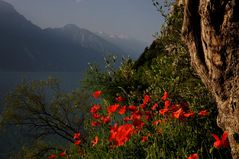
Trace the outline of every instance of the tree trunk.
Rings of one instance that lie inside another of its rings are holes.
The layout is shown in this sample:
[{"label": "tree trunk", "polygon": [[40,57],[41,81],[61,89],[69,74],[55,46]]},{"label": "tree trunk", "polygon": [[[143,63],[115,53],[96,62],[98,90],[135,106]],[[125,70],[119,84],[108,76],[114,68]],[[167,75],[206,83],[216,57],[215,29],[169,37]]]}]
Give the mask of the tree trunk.
[{"label": "tree trunk", "polygon": [[239,138],[238,140],[239,132],[239,0],[184,0],[184,19],[182,31],[184,39],[188,47],[190,53],[192,65],[204,83],[208,88],[210,90],[216,101],[219,114],[218,115],[217,120],[218,126],[222,128],[225,131],[229,131],[229,135],[228,137],[231,149],[232,155],[234,159],[239,159]]}]

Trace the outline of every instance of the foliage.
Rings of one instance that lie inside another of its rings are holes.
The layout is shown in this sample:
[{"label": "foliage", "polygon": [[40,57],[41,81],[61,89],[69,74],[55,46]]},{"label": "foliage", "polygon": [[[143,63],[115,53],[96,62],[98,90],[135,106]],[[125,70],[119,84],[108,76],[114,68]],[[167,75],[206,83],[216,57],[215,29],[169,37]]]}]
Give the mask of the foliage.
[{"label": "foliage", "polygon": [[[90,100],[89,96],[86,91],[82,90],[76,90],[69,93],[65,93],[61,92],[58,82],[55,78],[50,78],[46,81],[31,81],[33,82],[25,81],[19,85],[6,96],[5,103],[5,108],[1,115],[2,115],[1,121],[0,123],[2,128],[8,125],[15,125],[20,127],[24,130],[24,134],[29,137],[29,143],[34,142],[40,141],[44,141],[50,148],[52,143],[56,143],[60,144],[68,142],[73,142],[72,135],[73,134],[79,131],[83,131],[84,111],[89,104]],[[32,147],[27,143],[25,147]],[[42,149],[37,149],[40,151]]]},{"label": "foliage", "polygon": [[[71,149],[67,150],[64,157],[73,158],[143,158],[161,158],[165,159],[186,158],[191,154],[196,153],[203,158],[215,158],[219,159],[230,158],[230,150],[227,144],[226,136],[221,141],[218,137],[216,141],[212,138],[215,136],[212,132],[213,130],[208,119],[212,114],[206,110],[201,110],[197,112],[192,111],[188,104],[175,102],[167,92],[165,92],[163,97],[156,103],[152,102],[149,95],[145,95],[143,100],[137,105],[131,104],[127,106],[124,100],[117,100],[113,103],[100,104],[102,100],[98,100],[89,110],[90,114],[90,118],[86,121],[85,128],[89,133],[89,136],[86,143],[81,143],[82,138],[80,133],[76,133],[72,138],[74,138],[75,142]],[[219,140],[222,142],[221,147],[216,146]],[[54,154],[49,154],[49,156],[54,155],[55,158],[60,155]]]}]

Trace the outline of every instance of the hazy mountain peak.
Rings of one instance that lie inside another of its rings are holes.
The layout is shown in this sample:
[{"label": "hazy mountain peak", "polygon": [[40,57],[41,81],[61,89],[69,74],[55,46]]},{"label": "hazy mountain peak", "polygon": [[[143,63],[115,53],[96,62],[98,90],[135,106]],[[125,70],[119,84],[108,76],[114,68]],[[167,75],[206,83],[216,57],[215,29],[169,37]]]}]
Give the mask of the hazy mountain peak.
[{"label": "hazy mountain peak", "polygon": [[97,32],[96,34],[98,35],[109,42],[110,42],[122,49],[125,52],[129,53],[132,57],[133,58],[137,58],[143,51],[147,45],[147,43],[139,40],[137,40],[126,35],[120,34],[110,34],[103,32]]},{"label": "hazy mountain peak", "polygon": [[0,7],[8,8],[13,9],[15,8],[10,4],[2,0],[0,0]]},{"label": "hazy mountain peak", "polygon": [[[19,33],[19,35],[28,33],[26,32],[30,33],[32,29],[39,31],[41,31],[40,27],[37,26],[32,23],[19,13],[17,11],[14,7],[14,6],[2,0],[0,0],[0,28],[6,30],[7,33],[7,30],[11,30],[12,28],[11,34],[13,34],[13,32],[17,32],[18,29]],[[22,31],[19,31],[20,29]]]},{"label": "hazy mountain peak", "polygon": [[81,28],[74,24],[66,24],[63,28],[63,29],[70,30],[80,30]]},{"label": "hazy mountain peak", "polygon": [[16,15],[17,12],[14,7],[14,6],[4,1],[0,0],[0,12],[1,14],[10,13],[15,13]]},{"label": "hazy mountain peak", "polygon": [[93,33],[86,29],[82,28],[81,28],[75,24],[66,24],[65,26],[61,28],[62,30],[70,35],[75,36],[73,37],[88,35],[93,35]]},{"label": "hazy mountain peak", "polygon": [[122,34],[109,34],[101,31],[99,32],[95,33],[101,36],[106,36],[110,38],[114,38],[123,39],[129,39],[129,36]]}]

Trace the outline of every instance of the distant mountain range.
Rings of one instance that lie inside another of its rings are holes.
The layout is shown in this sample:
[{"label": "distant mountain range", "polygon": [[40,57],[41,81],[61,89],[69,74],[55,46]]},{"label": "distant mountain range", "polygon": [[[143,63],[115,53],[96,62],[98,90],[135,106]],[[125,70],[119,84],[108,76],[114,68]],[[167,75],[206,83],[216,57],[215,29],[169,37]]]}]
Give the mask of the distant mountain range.
[{"label": "distant mountain range", "polygon": [[136,59],[146,46],[145,43],[129,38],[124,38],[117,36],[108,35],[104,33],[93,33],[88,30],[80,28],[73,24],[68,24],[61,28],[52,28],[42,29],[32,23],[16,11],[12,5],[1,0],[0,1],[0,71],[83,71],[88,65],[88,63],[102,63],[105,56],[113,54],[119,57],[124,56],[130,56]]},{"label": "distant mountain range", "polygon": [[138,58],[139,54],[140,56],[142,52],[143,52],[147,45],[147,43],[142,41],[137,40],[133,38],[128,37],[123,35],[111,34],[109,34],[102,32],[95,33],[104,39],[109,42],[117,46],[122,49],[122,50],[130,55],[134,58]]}]

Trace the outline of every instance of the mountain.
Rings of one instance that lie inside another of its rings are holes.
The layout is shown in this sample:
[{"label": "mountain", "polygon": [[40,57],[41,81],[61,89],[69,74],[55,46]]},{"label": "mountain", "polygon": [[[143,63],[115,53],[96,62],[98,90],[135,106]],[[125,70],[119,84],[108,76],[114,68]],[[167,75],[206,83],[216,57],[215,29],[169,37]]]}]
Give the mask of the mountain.
[{"label": "mountain", "polygon": [[102,32],[97,32],[99,33],[95,33],[107,41],[110,42],[115,45],[122,49],[125,53],[126,52],[132,56],[132,58],[138,58],[144,50],[147,45],[147,43],[142,41],[131,38],[127,36],[114,34],[109,35],[109,34]]},{"label": "mountain", "polygon": [[81,71],[85,69],[89,63],[96,63],[103,62],[103,57],[110,54],[114,54],[117,56],[127,56],[128,54],[122,49],[99,36],[85,29],[80,28],[73,24],[68,24],[61,28],[51,28],[43,29],[33,24],[23,16],[18,13],[11,4],[5,2],[0,0],[0,66],[0,71]]}]

